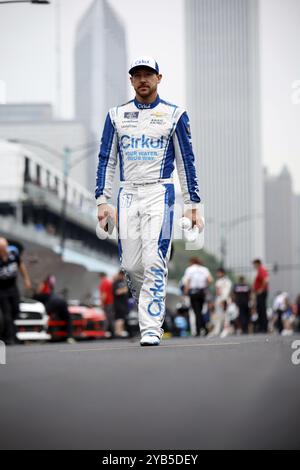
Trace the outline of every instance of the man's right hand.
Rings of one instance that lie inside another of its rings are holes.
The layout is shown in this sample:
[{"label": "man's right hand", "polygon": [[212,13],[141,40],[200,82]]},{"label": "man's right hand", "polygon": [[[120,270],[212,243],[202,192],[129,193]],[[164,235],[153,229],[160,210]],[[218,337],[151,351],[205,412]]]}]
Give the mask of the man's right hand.
[{"label": "man's right hand", "polygon": [[110,217],[114,225],[116,225],[116,209],[108,204],[102,204],[98,206],[98,219],[100,226],[104,231],[108,231],[108,220]]}]

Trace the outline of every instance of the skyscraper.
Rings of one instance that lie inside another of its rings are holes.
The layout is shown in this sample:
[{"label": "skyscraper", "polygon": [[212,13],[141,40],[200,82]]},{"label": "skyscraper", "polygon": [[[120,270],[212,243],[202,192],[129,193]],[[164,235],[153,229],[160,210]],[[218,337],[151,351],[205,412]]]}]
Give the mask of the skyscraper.
[{"label": "skyscraper", "polygon": [[253,258],[264,257],[263,210],[263,174],[261,160],[260,125],[260,103],[259,28],[259,12],[257,0],[186,0],[186,36],[187,108],[191,118],[193,139],[198,161],[199,178],[207,222],[204,248],[222,257],[226,265],[242,271],[241,267],[247,267]]},{"label": "skyscraper", "polygon": [[271,272],[270,281],[271,293],[273,294],[279,291],[285,291],[296,297],[297,290],[295,283],[297,275],[297,271],[293,269],[293,265],[296,265],[296,254],[298,242],[296,235],[297,228],[296,225],[297,219],[295,209],[296,197],[293,192],[291,175],[287,167],[283,167],[281,173],[276,177],[265,174],[265,217],[266,225],[265,229],[266,245],[266,259],[268,264],[278,268]]},{"label": "skyscraper", "polygon": [[[106,0],[95,0],[80,21],[77,28],[76,34],[75,57],[75,109],[76,119],[81,121],[94,134],[94,138],[100,140],[106,114],[109,108],[127,101],[127,56],[125,31],[121,21]],[[91,185],[95,182],[95,165],[91,165]]]},{"label": "skyscraper", "polygon": [[293,195],[293,222],[292,226],[293,240],[293,263],[294,267],[292,270],[293,275],[293,279],[292,300],[295,300],[296,296],[300,295],[300,194]]}]

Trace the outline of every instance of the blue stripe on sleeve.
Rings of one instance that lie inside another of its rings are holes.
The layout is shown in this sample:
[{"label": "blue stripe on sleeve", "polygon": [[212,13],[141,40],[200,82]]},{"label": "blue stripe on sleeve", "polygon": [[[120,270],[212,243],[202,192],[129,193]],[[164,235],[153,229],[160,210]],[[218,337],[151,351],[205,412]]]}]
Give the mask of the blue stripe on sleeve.
[{"label": "blue stripe on sleeve", "polygon": [[111,121],[110,115],[108,113],[105,123],[101,143],[100,151],[99,156],[99,160],[97,174],[96,188],[95,195],[96,199],[102,195],[104,190],[107,168],[111,152],[114,137],[115,133],[115,129]]},{"label": "blue stripe on sleeve", "polygon": [[173,139],[171,137],[168,144],[164,162],[163,163],[164,165],[162,169],[161,177],[164,178],[169,178],[172,176],[174,169],[174,161],[175,155]]},{"label": "blue stripe on sleeve", "polygon": [[174,130],[176,123],[174,123],[169,133],[167,143],[162,161],[160,173],[160,177],[163,178],[170,178],[174,170],[174,160],[175,156],[173,140],[172,138]]},{"label": "blue stripe on sleeve", "polygon": [[179,120],[175,131],[177,136],[182,157],[184,165],[187,183],[189,195],[192,202],[200,202],[199,190],[198,185],[195,166],[195,158],[192,147],[191,142],[191,136],[189,128],[189,119],[186,113],[183,113]]},{"label": "blue stripe on sleeve", "polygon": [[124,163],[123,158],[122,151],[118,142],[118,151],[120,166],[120,180],[121,182],[124,181]]},{"label": "blue stripe on sleeve", "polygon": [[118,249],[120,262],[122,263],[122,255],[123,251],[122,248],[122,244],[120,234],[120,202],[121,194],[123,190],[123,188],[120,188],[118,196],[117,204],[117,208],[118,226]]}]

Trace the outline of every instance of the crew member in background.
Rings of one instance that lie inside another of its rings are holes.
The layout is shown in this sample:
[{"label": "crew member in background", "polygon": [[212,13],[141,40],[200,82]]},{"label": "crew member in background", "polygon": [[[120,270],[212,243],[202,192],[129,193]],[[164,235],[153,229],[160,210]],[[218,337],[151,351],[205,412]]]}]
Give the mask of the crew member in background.
[{"label": "crew member in background", "polygon": [[69,310],[67,301],[61,296],[55,293],[56,279],[54,275],[48,275],[44,280],[38,287],[37,291],[34,296],[35,300],[42,302],[45,306],[47,313],[53,321],[58,320],[65,322],[66,329],[66,342],[69,344],[73,344],[77,342],[73,337],[73,330],[72,319]]},{"label": "crew member in background", "polygon": [[128,302],[129,296],[129,291],[126,280],[125,275],[123,271],[119,271],[113,283],[114,306],[115,322],[115,333],[116,337],[127,337],[128,335],[125,329],[125,322],[129,313],[129,306]]},{"label": "crew member in background", "polygon": [[0,320],[0,325],[3,324],[0,333],[0,338],[8,345],[12,345],[17,341],[14,321],[17,317],[19,312],[19,305],[20,299],[19,290],[17,284],[17,276],[20,271],[25,289],[31,289],[31,282],[27,270],[17,247],[9,244],[5,238],[0,238]]},{"label": "crew member in background", "polygon": [[249,285],[247,284],[244,276],[239,276],[238,281],[234,286],[233,291],[233,299],[239,310],[239,321],[243,334],[248,334],[249,323],[250,319],[250,301],[251,289]]},{"label": "crew member in background", "polygon": [[110,333],[110,337],[113,338],[115,334],[114,325],[114,309],[113,284],[111,280],[107,276],[107,274],[103,272],[99,274],[100,280],[99,288],[100,298],[101,303],[106,315],[107,321],[107,331]]},{"label": "crew member in background", "polygon": [[232,286],[232,282],[231,281],[226,274],[224,268],[220,267],[217,271],[216,275],[218,279],[215,284],[216,293],[215,304],[215,311],[212,317],[213,330],[209,334],[210,337],[215,336],[219,336],[223,330],[225,319],[225,314],[226,310],[223,308],[230,303],[230,298]]},{"label": "crew member in background", "polygon": [[253,261],[253,265],[257,272],[253,285],[252,291],[254,292],[256,299],[256,308],[258,317],[259,327],[259,332],[266,333],[268,330],[267,307],[267,301],[269,281],[269,275],[267,270],[262,264],[261,259],[257,259]]},{"label": "crew member in background", "polygon": [[202,313],[203,306],[205,302],[206,298],[206,289],[213,281],[212,277],[209,270],[204,266],[202,260],[195,257],[190,259],[190,266],[186,270],[183,277],[184,289],[185,294],[189,296],[192,308],[194,312],[196,321],[196,336],[200,336],[201,330],[205,330],[205,334],[209,333],[208,332]]},{"label": "crew member in background", "polygon": [[295,306],[296,311],[295,314],[296,317],[295,320],[296,327],[295,328],[297,332],[300,332],[300,295],[298,295],[296,299]]}]

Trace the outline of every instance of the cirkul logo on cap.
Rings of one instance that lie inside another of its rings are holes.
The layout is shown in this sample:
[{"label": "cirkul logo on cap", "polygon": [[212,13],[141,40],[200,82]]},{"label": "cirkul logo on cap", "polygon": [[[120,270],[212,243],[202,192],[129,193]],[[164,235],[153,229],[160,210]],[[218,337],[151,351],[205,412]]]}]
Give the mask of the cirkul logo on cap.
[{"label": "cirkul logo on cap", "polygon": [[137,60],[135,63],[135,65],[145,64],[149,64],[151,62],[148,60]]}]

